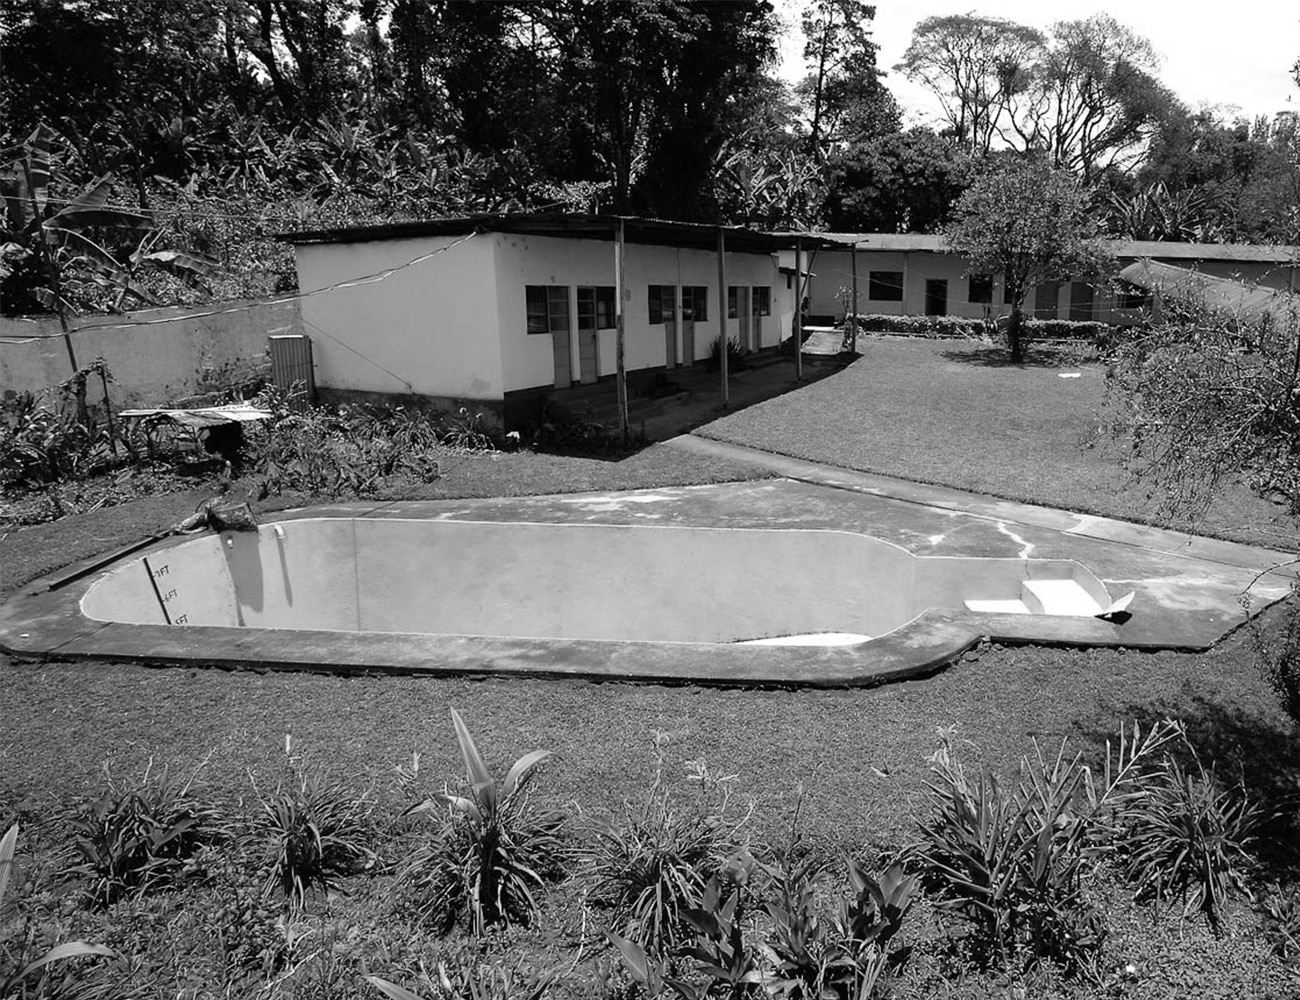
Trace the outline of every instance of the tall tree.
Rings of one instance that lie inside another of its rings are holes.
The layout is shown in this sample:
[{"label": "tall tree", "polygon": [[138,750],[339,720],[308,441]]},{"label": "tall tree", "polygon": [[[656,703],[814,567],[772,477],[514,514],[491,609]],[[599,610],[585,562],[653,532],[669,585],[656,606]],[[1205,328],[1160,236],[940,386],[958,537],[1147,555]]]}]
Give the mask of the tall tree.
[{"label": "tall tree", "polygon": [[1043,281],[1086,278],[1103,272],[1105,259],[1095,236],[1096,226],[1088,214],[1087,197],[1072,173],[1053,168],[1038,158],[1027,160],[1019,157],[1001,162],[977,179],[957,201],[951,222],[943,230],[950,248],[966,257],[969,274],[1002,274],[1004,281],[1004,301],[1011,309],[1007,334],[1013,363],[1024,360],[1023,304],[1028,289]]},{"label": "tall tree", "polygon": [[911,42],[897,69],[935,95],[943,110],[944,118],[957,144],[976,156],[990,151],[1012,99],[1027,87],[1036,65],[1040,62],[1045,39],[1038,30],[1004,19],[971,14],[930,17],[915,26]]},{"label": "tall tree", "polygon": [[876,6],[859,0],[816,0],[803,10],[801,25],[805,40],[804,57],[810,72],[796,89],[808,109],[808,152],[821,159],[841,143],[865,140],[899,130],[899,113],[896,102],[882,82],[876,63],[877,47],[870,34]]},{"label": "tall tree", "polygon": [[246,50],[260,65],[272,84],[281,113],[293,118],[310,120],[329,113],[348,89],[348,69],[346,31],[348,21],[358,13],[357,0],[227,0],[227,17],[231,18]]},{"label": "tall tree", "polygon": [[935,233],[949,218],[954,202],[970,183],[974,174],[974,160],[950,138],[920,127],[902,133],[889,135],[851,146],[833,157],[826,206],[826,224],[834,231]]},{"label": "tall tree", "polygon": [[549,3],[521,4],[539,32],[539,43],[554,49],[560,113],[569,124],[569,151],[578,161],[594,160],[611,184],[612,207],[619,211],[638,209],[676,217],[697,216],[706,210],[701,194],[709,187],[709,167],[724,138],[715,124],[733,97],[733,89],[758,83],[760,66],[775,52],[775,22],[771,4],[763,0],[687,3],[680,0],[557,0]]},{"label": "tall tree", "polygon": [[719,207],[714,198],[713,165],[728,136],[728,128],[736,126],[735,106],[768,86],[762,69],[775,59],[775,36],[772,9],[769,3],[737,3],[721,0],[691,3],[693,18],[688,24],[689,36],[662,81],[663,90],[652,104],[644,170],[634,192],[633,207],[648,214],[706,221],[719,221]]},{"label": "tall tree", "polygon": [[1002,134],[1021,149],[1046,152],[1053,166],[1076,171],[1087,185],[1093,182],[1101,171],[1114,167],[1130,168],[1141,160],[1153,135],[1168,116],[1179,109],[1175,99],[1153,76],[1158,59],[1150,42],[1104,13],[1083,20],[1058,22],[1053,28],[1051,40],[1024,86],[1008,95],[1007,125]]}]

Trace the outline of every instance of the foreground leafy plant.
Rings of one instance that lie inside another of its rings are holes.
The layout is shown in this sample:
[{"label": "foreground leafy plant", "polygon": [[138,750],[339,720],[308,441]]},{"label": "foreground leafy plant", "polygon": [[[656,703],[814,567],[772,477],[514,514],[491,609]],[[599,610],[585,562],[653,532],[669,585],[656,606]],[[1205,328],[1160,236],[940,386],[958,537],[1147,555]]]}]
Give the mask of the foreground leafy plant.
[{"label": "foreground leafy plant", "polygon": [[[115,957],[115,953],[109,948],[80,941],[75,941],[58,945],[29,960],[20,952],[16,956],[5,949],[0,949],[0,996],[4,998],[36,995],[35,990],[29,994],[27,984],[53,964],[80,957]],[[15,823],[0,840],[0,927],[4,926],[4,906],[15,854],[19,828]]]},{"label": "foreground leafy plant", "polygon": [[1123,840],[1128,874],[1135,880],[1139,892],[1160,899],[1181,896],[1185,914],[1200,910],[1216,933],[1222,930],[1223,907],[1231,888],[1243,888],[1244,873],[1251,863],[1249,846],[1261,816],[1260,808],[1246,796],[1244,789],[1230,790],[1220,787],[1213,772],[1196,761],[1194,773],[1172,758],[1167,758],[1157,779],[1145,783],[1144,794],[1129,805],[1124,814],[1127,829]]},{"label": "foreground leafy plant", "polygon": [[112,460],[112,439],[106,430],[79,419],[68,406],[53,406],[46,400],[27,392],[0,402],[0,484],[17,487],[31,487],[57,482],[63,479],[89,475],[107,466]]},{"label": "foreground leafy plant", "polygon": [[[804,856],[798,838],[780,852],[780,864],[774,870],[758,864],[747,854],[736,854],[706,886],[700,904],[683,909],[681,916],[690,933],[664,957],[654,956],[640,943],[607,930],[606,937],[616,947],[631,981],[654,997],[667,987],[684,1000],[701,1000],[709,996],[745,997],[760,986],[772,995],[804,1000],[864,1000],[874,995],[884,971],[905,961],[909,950],[890,948],[912,904],[917,879],[904,874],[901,863],[892,865],[876,880],[849,862],[850,894],[828,912],[818,905],[814,885],[815,865]],[[749,896],[774,896],[764,907],[767,921],[753,919],[746,911]]]},{"label": "foreground leafy plant", "polygon": [[468,916],[472,931],[478,936],[495,923],[530,923],[538,907],[534,894],[556,870],[563,847],[560,831],[566,819],[560,812],[535,812],[528,799],[528,786],[538,766],[551,755],[549,751],[533,751],[516,761],[500,784],[493,778],[459,713],[450,710],[466,773],[465,785],[458,794],[446,789],[408,809],[406,815],[427,814],[439,822],[434,836],[409,858],[402,875],[403,882],[415,891],[417,913],[447,929],[462,913]]},{"label": "foreground leafy plant", "polygon": [[1300,976],[1300,889],[1293,885],[1285,888],[1275,886],[1264,899],[1261,908],[1265,931],[1276,953],[1293,975]]},{"label": "foreground leafy plant", "polygon": [[702,903],[706,882],[720,874],[728,860],[744,847],[741,834],[749,815],[729,816],[731,776],[719,778],[711,773],[703,762],[693,762],[687,780],[697,788],[693,802],[679,802],[663,778],[666,737],[657,733],[655,779],[646,797],[636,802],[624,801],[624,815],[614,822],[593,819],[590,840],[585,846],[583,867],[593,904],[609,909],[613,921],[630,938],[658,955],[679,942],[685,929],[683,912]]},{"label": "foreground leafy plant", "polygon": [[710,995],[741,997],[763,979],[756,949],[745,940],[745,898],[754,861],[746,856],[733,859],[721,877],[715,876],[708,881],[700,906],[686,909],[682,915],[694,932],[693,939],[679,948],[678,957],[693,959],[695,972],[703,979],[699,984],[666,977],[665,981],[685,1000],[701,1000]]},{"label": "foreground leafy plant", "polygon": [[1113,850],[1120,816],[1142,799],[1153,758],[1183,731],[1167,721],[1154,726],[1144,738],[1136,725],[1131,736],[1123,730],[1114,757],[1109,741],[1103,774],[1095,776],[1078,755],[1066,758],[1064,745],[1054,758],[1045,758],[1036,745],[1034,754],[1021,759],[1016,781],[1007,787],[986,769],[971,780],[956,756],[948,734],[932,759],[930,790],[935,813],[919,824],[922,841],[913,851],[941,911],[954,914],[973,926],[973,942],[984,958],[996,957],[1003,963],[1024,955],[1031,965],[1048,958],[1074,971],[1090,968],[1104,939],[1105,925],[1083,890],[1093,863]]},{"label": "foreground leafy plant", "polygon": [[216,809],[191,795],[197,770],[183,783],[164,772],[156,777],[150,768],[138,783],[117,784],[105,765],[106,790],[69,820],[79,861],[70,871],[93,879],[87,894],[93,905],[108,906],[127,893],[142,894],[177,883],[195,859],[200,849],[229,835]]},{"label": "foreground leafy plant", "polygon": [[765,905],[771,923],[761,950],[766,960],[765,984],[770,992],[806,1000],[813,998],[856,1000],[871,996],[886,968],[902,965],[911,950],[890,948],[912,906],[918,879],[905,874],[901,863],[893,863],[876,879],[850,860],[848,864],[849,895],[827,913],[818,904],[815,881],[817,867],[803,847],[796,813],[790,841],[780,849],[769,890],[776,898]]},{"label": "foreground leafy plant", "polygon": [[254,825],[254,836],[261,842],[266,870],[265,892],[279,888],[292,908],[301,907],[313,886],[326,893],[338,888],[339,880],[360,870],[374,853],[366,846],[371,834],[371,804],[365,795],[355,796],[338,779],[308,770],[291,759],[288,771],[269,794],[257,793],[260,809]]},{"label": "foreground leafy plant", "polygon": [[[440,961],[437,966],[436,981],[426,973],[422,977],[434,996],[446,1000],[541,1000],[560,978],[560,973],[554,970],[537,975],[522,973],[519,969],[501,965],[473,965],[448,967],[447,963]],[[370,975],[365,980],[392,1000],[426,1000],[421,995],[381,977]]]}]

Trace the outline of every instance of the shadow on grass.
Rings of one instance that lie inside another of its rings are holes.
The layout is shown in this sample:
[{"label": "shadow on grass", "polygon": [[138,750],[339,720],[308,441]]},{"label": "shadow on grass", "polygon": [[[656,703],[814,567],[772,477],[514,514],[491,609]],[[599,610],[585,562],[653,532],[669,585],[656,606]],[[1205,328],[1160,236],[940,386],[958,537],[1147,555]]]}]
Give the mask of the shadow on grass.
[{"label": "shadow on grass", "polygon": [[1025,350],[1025,359],[1018,363],[1012,361],[1010,351],[1007,347],[988,345],[973,345],[965,350],[948,350],[940,352],[940,356],[946,361],[983,368],[1067,368],[1096,362],[1096,357],[1081,356],[1079,349],[1039,347],[1030,346]]},{"label": "shadow on grass", "polygon": [[[612,416],[616,389],[612,383],[602,384],[604,391],[581,388],[579,397],[561,390],[552,395],[553,412],[545,425],[529,430],[530,449],[540,453],[617,463],[633,457],[645,448],[695,430],[717,420],[813,384],[841,370],[848,363],[835,365],[805,364],[801,380],[793,379],[793,370],[743,366],[734,373],[739,377],[730,386],[728,405],[722,405],[719,370],[704,364],[680,372],[663,393],[648,392],[646,383],[629,382],[629,406],[628,443],[624,444],[616,416]],[[646,414],[644,407],[649,404],[653,411]]]},{"label": "shadow on grass", "polygon": [[[1107,710],[1107,718],[1123,718],[1130,730],[1135,721],[1145,733],[1156,723],[1170,718],[1184,723],[1187,747],[1175,745],[1172,752],[1183,764],[1193,765],[1193,753],[1207,769],[1212,768],[1224,787],[1239,784],[1260,804],[1266,819],[1258,832],[1257,855],[1270,874],[1300,874],[1300,733],[1291,725],[1244,710],[1238,705],[1186,690],[1180,697],[1120,706]],[[1107,739],[1114,742],[1119,734],[1117,728],[1103,729],[1093,721],[1078,723],[1079,735],[1096,749],[1084,756],[1102,762]]]}]

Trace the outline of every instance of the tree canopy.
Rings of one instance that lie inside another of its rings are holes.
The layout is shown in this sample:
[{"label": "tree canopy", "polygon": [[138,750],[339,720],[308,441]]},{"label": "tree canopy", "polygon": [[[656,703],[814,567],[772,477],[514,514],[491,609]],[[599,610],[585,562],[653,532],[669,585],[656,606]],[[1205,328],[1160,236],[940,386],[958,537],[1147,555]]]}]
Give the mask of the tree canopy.
[{"label": "tree canopy", "polygon": [[1050,166],[1044,159],[1005,159],[978,177],[956,202],[951,222],[943,230],[949,246],[966,258],[970,274],[1002,275],[1005,283],[1004,300],[1011,308],[1008,338],[1014,363],[1024,359],[1023,303],[1028,288],[1044,282],[1092,277],[1105,271],[1105,258],[1095,238],[1096,228],[1089,212],[1086,193],[1073,173]]}]

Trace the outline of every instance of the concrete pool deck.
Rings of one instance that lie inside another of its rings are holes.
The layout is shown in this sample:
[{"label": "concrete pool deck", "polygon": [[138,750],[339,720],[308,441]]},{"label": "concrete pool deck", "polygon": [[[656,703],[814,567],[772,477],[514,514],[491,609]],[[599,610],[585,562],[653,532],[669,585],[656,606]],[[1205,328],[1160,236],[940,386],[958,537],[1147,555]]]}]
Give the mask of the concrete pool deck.
[{"label": "concrete pool deck", "polygon": [[[27,585],[0,610],[0,649],[23,658],[124,660],[151,664],[362,673],[563,676],[600,680],[755,686],[865,686],[930,675],[983,639],[1028,644],[1204,650],[1245,619],[1238,598],[1250,587],[1256,608],[1286,595],[1292,571],[1276,569],[1290,554],[861,474],[689,437],[663,445],[749,458],[787,478],[715,485],[537,497],[334,505],[275,515],[266,525],[327,517],[372,521],[426,520],[510,524],[663,526],[716,529],[784,529],[860,533],[901,548],[919,559],[1072,560],[1096,574],[1113,597],[1133,591],[1129,617],[1121,623],[1092,617],[975,612],[959,607],[931,608],[901,627],[866,643],[828,647],[541,638],[310,629],[157,625],[95,620],[83,614],[81,601],[109,564],[101,558]],[[141,547],[130,558],[168,550],[176,538]],[[780,592],[783,579],[753,582]],[[829,590],[815,599],[837,599]]]}]

